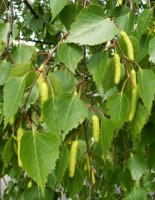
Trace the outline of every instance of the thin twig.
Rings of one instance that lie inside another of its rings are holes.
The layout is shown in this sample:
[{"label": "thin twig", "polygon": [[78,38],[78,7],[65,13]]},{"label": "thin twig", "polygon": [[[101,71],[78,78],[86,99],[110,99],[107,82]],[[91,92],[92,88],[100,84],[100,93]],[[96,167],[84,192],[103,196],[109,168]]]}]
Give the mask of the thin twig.
[{"label": "thin twig", "polygon": [[18,39],[24,41],[29,42],[33,42],[43,44],[54,44],[51,42],[47,41],[43,41],[32,39],[28,39],[28,40],[24,38],[20,38]]},{"label": "thin twig", "polygon": [[33,127],[31,119],[25,112],[24,115],[26,119],[27,120],[31,130],[33,129]]},{"label": "thin twig", "polygon": [[[121,90],[121,93],[123,93],[124,89],[126,84],[129,79],[128,77],[124,82]],[[131,79],[131,81],[132,81],[132,80]]]},{"label": "thin twig", "polygon": [[[68,31],[67,33],[65,33],[61,39],[53,49],[48,55],[43,64],[43,67],[46,66],[46,65],[55,52],[59,46],[67,36],[68,35]],[[48,74],[50,70],[51,66],[49,66],[47,70],[46,76],[47,74],[48,76]]]},{"label": "thin twig", "polygon": [[130,74],[128,68],[125,56],[120,46],[116,40],[115,42],[116,44],[119,48],[123,57],[125,67],[128,79],[129,77],[130,79]]},{"label": "thin twig", "polygon": [[86,101],[86,89],[85,91],[86,87],[86,80],[85,82],[86,72],[85,71],[87,66],[86,55],[86,48],[84,45],[83,50],[83,74],[82,72],[83,76],[82,81],[83,84],[82,84],[84,95],[84,101]]},{"label": "thin twig", "polygon": [[3,180],[6,186],[8,186],[8,185],[4,177],[3,176]]},{"label": "thin twig", "polygon": [[9,50],[8,49],[7,53],[10,60],[13,65],[15,65],[14,59],[13,58]]}]

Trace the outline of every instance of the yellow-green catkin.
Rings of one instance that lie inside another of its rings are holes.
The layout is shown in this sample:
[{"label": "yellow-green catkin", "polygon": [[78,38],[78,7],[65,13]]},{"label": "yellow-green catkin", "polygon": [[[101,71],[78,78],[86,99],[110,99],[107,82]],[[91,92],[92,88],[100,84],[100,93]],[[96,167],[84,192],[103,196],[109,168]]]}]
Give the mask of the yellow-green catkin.
[{"label": "yellow-green catkin", "polygon": [[24,133],[23,128],[20,126],[17,130],[17,140],[18,154],[18,163],[19,167],[22,167],[22,162],[20,156],[20,145],[21,139]]},{"label": "yellow-green catkin", "polygon": [[121,66],[120,59],[119,55],[115,52],[114,57],[114,69],[115,67],[114,71],[115,69],[114,74],[114,82],[115,84],[119,84],[121,76]]},{"label": "yellow-green catkin", "polygon": [[99,120],[98,115],[97,117],[94,113],[92,116],[92,126],[93,132],[94,142],[97,142],[95,143],[99,142],[100,136],[100,129]]},{"label": "yellow-green catkin", "polygon": [[10,125],[12,126],[13,125],[15,121],[15,117],[13,116],[10,121]]},{"label": "yellow-green catkin", "polygon": [[128,116],[128,120],[131,121],[133,120],[135,115],[137,106],[138,94],[138,89],[136,84],[135,88],[132,89],[132,96],[130,104],[130,111]]},{"label": "yellow-green catkin", "polygon": [[93,169],[92,171],[92,180],[93,186],[96,182],[95,175]]},{"label": "yellow-green catkin", "polygon": [[129,59],[134,60],[134,51],[132,43],[129,37],[126,33],[127,32],[121,31],[120,34],[126,46],[127,50],[127,55]]},{"label": "yellow-green catkin", "polygon": [[70,157],[69,168],[69,177],[72,178],[74,177],[76,164],[77,160],[77,156],[78,144],[78,140],[73,140],[75,141],[72,141],[70,153]]},{"label": "yellow-green catkin", "polygon": [[118,1],[118,5],[122,5],[123,4],[123,0],[118,0],[117,3]]},{"label": "yellow-green catkin", "polygon": [[136,81],[136,73],[134,69],[132,69],[130,75],[131,75],[132,83],[132,87],[133,85],[131,92],[132,92],[131,96],[130,109],[128,117],[128,120],[131,121],[133,120],[135,115],[137,106],[138,94],[138,87]]},{"label": "yellow-green catkin", "polygon": [[136,81],[136,72],[133,68],[130,73],[132,83],[132,87],[135,88],[137,84]]},{"label": "yellow-green catkin", "polygon": [[48,87],[43,77],[41,76],[43,75],[40,75],[37,81],[39,88],[40,103],[41,109],[44,103],[48,98]]},{"label": "yellow-green catkin", "polygon": [[31,188],[32,187],[32,183],[31,179],[28,183],[27,188]]},{"label": "yellow-green catkin", "polygon": [[130,73],[130,74],[132,81],[131,97],[130,108],[129,114],[128,116],[128,120],[131,122],[134,118],[136,111],[137,107],[138,95],[138,89],[136,77],[136,73],[134,69],[132,69]]}]

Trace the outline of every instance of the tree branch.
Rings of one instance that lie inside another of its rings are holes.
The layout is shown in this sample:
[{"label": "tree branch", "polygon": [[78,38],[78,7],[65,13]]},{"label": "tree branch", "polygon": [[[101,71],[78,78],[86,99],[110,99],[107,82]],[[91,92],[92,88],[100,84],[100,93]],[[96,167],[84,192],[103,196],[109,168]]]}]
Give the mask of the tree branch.
[{"label": "tree branch", "polygon": [[13,32],[13,2],[14,1],[10,0],[10,4],[9,11],[8,10],[7,14],[9,25],[9,29],[7,34],[7,38],[6,45],[7,51],[9,48],[10,38]]},{"label": "tree branch", "polygon": [[[67,33],[65,33],[61,39],[53,49],[51,52],[50,54],[49,52],[49,54],[45,60],[43,64],[45,66],[53,55],[55,51],[56,51],[59,46],[67,36],[68,35],[68,31]],[[50,65],[47,70],[46,76],[47,74],[48,76],[48,74],[50,70]]]},{"label": "tree branch", "polygon": [[36,19],[39,19],[39,17],[34,10],[27,0],[23,0],[23,1],[28,8]]}]

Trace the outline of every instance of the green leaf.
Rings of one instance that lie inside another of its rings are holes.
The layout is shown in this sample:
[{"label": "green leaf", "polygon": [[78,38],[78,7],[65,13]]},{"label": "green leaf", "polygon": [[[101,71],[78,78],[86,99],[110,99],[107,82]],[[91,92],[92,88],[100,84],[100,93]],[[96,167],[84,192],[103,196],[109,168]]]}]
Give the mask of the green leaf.
[{"label": "green leaf", "polygon": [[50,132],[52,129],[53,134],[54,134],[58,135],[59,131],[58,133],[58,126],[56,116],[55,110],[54,103],[52,98],[49,98],[43,105],[43,116],[45,124],[45,128],[47,132]]},{"label": "green leaf", "polygon": [[[138,62],[145,58],[148,54],[149,48],[149,44],[151,37],[151,35],[149,34],[144,34],[146,35],[142,35],[139,41],[139,44],[137,44],[138,49],[137,50],[136,52],[135,50],[135,57],[137,58],[135,58],[137,62]],[[151,42],[150,44],[152,44]],[[154,49],[154,46],[153,47]]]},{"label": "green leaf", "polygon": [[0,56],[2,54],[5,48],[5,44],[0,40]]},{"label": "green leaf", "polygon": [[16,67],[12,67],[12,69],[9,77],[13,77],[11,78],[19,76],[20,77],[25,75],[30,69],[32,67],[30,63],[25,63],[27,64],[18,64],[14,66]]},{"label": "green leaf", "polygon": [[151,134],[153,133],[155,129],[155,125],[151,124],[150,124],[146,126],[145,126],[142,131],[141,136],[141,140],[143,145],[145,145],[149,144],[153,142],[155,143],[155,134]]},{"label": "green leaf", "polygon": [[[97,86],[97,87],[99,91],[102,85],[102,81],[103,82],[103,86],[105,89],[107,85],[108,87],[109,81],[110,80],[113,84],[113,75],[112,76],[112,80],[111,77],[109,75],[109,71],[112,75],[113,73],[111,72],[113,71],[111,65],[109,65],[108,60],[108,52],[106,51],[101,51],[91,56],[88,62],[88,70],[91,75],[92,75],[95,82]],[[107,76],[109,77],[107,80]]]},{"label": "green leaf", "polygon": [[[55,171],[53,171],[49,174],[48,179],[47,183],[49,187],[50,185],[50,189],[51,187],[54,191],[56,184],[57,177],[56,179]],[[56,166],[55,169],[56,171]]]},{"label": "green leaf", "polygon": [[138,103],[136,113],[134,118],[130,125],[131,134],[135,137],[136,135],[141,133],[142,129],[147,122],[149,117],[149,113],[148,112],[145,108],[141,103]]},{"label": "green leaf", "polygon": [[5,126],[11,119],[17,111],[19,107],[22,100],[23,95],[25,87],[25,78],[17,77],[12,79],[11,79],[5,84],[4,89],[4,102],[3,106],[4,116],[4,122]]},{"label": "green leaf", "polygon": [[52,88],[55,96],[58,95],[62,94],[63,93],[69,93],[74,91],[77,83],[77,81],[71,72],[67,71],[68,70],[60,71],[59,70],[54,72],[50,74],[49,73],[49,78],[51,82]]},{"label": "green leaf", "polygon": [[137,22],[137,26],[136,31],[138,35],[142,35],[145,31],[148,26],[153,13],[152,11],[154,10],[151,9],[144,9],[139,16]]},{"label": "green leaf", "polygon": [[103,13],[103,11],[99,6],[93,5],[91,5],[81,11],[80,12],[76,18],[76,20],[71,26],[70,34],[69,35],[66,41],[70,43],[76,43],[82,45],[95,45],[103,43],[114,38],[117,33],[117,29],[113,22],[108,18],[105,17]]},{"label": "green leaf", "polygon": [[149,146],[148,155],[148,164],[149,168],[155,167],[155,143],[151,143]]},{"label": "green leaf", "polygon": [[65,145],[64,148],[62,150],[59,161],[57,163],[55,173],[57,181],[57,184],[61,183],[63,177],[68,166],[70,158],[70,154],[68,149]]},{"label": "green leaf", "polygon": [[12,52],[12,54],[15,64],[25,64],[29,63],[32,58],[36,53],[36,50],[34,46],[30,46],[22,44],[18,45],[16,49]]},{"label": "green leaf", "polygon": [[73,196],[77,194],[82,190],[83,186],[83,177],[79,170],[77,168],[76,170],[75,175],[73,178],[69,178],[69,176],[67,182],[67,187],[72,197]]},{"label": "green leaf", "polygon": [[114,123],[114,124],[116,127],[118,129],[122,127],[127,119],[127,116],[129,108],[129,103],[127,98],[124,93],[119,93],[114,96],[110,97],[107,101],[107,106],[109,110],[109,113],[111,117],[111,119]]},{"label": "green leaf", "polygon": [[154,37],[150,40],[149,45],[149,54],[152,62],[155,64],[155,37]]},{"label": "green leaf", "polygon": [[69,94],[62,94],[64,95],[57,96],[55,102],[55,106],[57,117],[58,122],[58,126],[60,129],[65,135],[71,130],[74,128],[75,128],[84,121],[84,120],[87,116],[88,110],[87,112],[87,108],[85,105],[78,96],[73,95]]},{"label": "green leaf", "polygon": [[10,63],[5,60],[1,60],[0,63],[0,85],[2,85],[6,82],[9,75],[12,67],[11,64],[12,63]]},{"label": "green leaf", "polygon": [[24,94],[23,103],[22,101],[22,106],[23,106],[28,96],[29,95],[29,97],[26,104],[25,109],[26,112],[31,106],[32,105],[35,103],[39,96],[39,90],[37,84],[35,84],[32,89],[30,95],[29,94],[29,92],[27,92]]},{"label": "green leaf", "polygon": [[101,141],[103,153],[105,160],[109,154],[109,150],[111,146],[111,142],[112,142],[114,130],[114,126],[112,121],[104,117],[102,119],[101,134]]},{"label": "green leaf", "polygon": [[24,191],[24,199],[27,200],[31,199],[32,200],[37,200],[35,199],[41,200],[42,199],[41,196],[40,192],[37,186],[33,186],[35,187],[28,188],[28,189]]},{"label": "green leaf", "polygon": [[[56,36],[58,33],[59,35],[59,33],[62,29],[62,25],[60,24],[61,25],[57,24],[59,25],[55,24],[52,24],[50,23],[45,25],[47,26],[45,27],[47,32],[52,36]],[[47,34],[46,33],[46,35],[47,35]]]},{"label": "green leaf", "polygon": [[142,69],[138,71],[138,82],[139,94],[148,112],[150,113],[151,107],[152,107],[152,103],[154,99],[155,91],[155,73],[154,75],[153,71],[146,69]]},{"label": "green leaf", "polygon": [[147,192],[142,188],[135,188],[129,193],[128,194],[124,199],[125,200],[146,200],[147,198]]},{"label": "green leaf", "polygon": [[50,0],[50,6],[52,14],[52,19],[53,19],[58,15],[68,2],[68,0]]},{"label": "green leaf", "polygon": [[75,21],[76,14],[77,15],[80,8],[81,7],[77,4],[69,4],[71,5],[66,5],[64,9],[62,11],[59,16],[60,18],[60,19],[66,28],[67,30],[71,30],[70,29],[71,24]]},{"label": "green leaf", "polygon": [[7,167],[9,163],[12,156],[13,151],[13,147],[12,138],[9,138],[4,148],[4,162],[6,167]]},{"label": "green leaf", "polygon": [[128,12],[127,14],[120,16],[116,18],[115,23],[119,26],[120,30],[124,30],[125,32],[129,34],[132,33],[134,27],[135,19],[135,13],[132,11]]},{"label": "green leaf", "polygon": [[64,63],[67,68],[74,73],[75,73],[75,70],[77,67],[78,62],[82,59],[83,55],[83,53],[82,48],[74,44],[70,44],[64,43],[60,45],[58,49],[58,54],[60,61]]},{"label": "green leaf", "polygon": [[130,169],[133,180],[138,181],[139,181],[139,180],[144,173],[146,168],[146,164],[144,158],[142,156],[138,155],[131,154],[131,155],[128,161],[127,166],[129,169]]},{"label": "green leaf", "polygon": [[7,41],[7,37],[9,29],[9,25],[10,27],[9,23],[0,23],[0,38],[5,44]]},{"label": "green leaf", "polygon": [[120,181],[121,185],[123,185],[129,192],[131,190],[133,186],[133,182],[131,174],[129,169],[128,168],[124,168],[126,169],[123,169],[123,172],[122,170],[118,176],[118,180]]},{"label": "green leaf", "polygon": [[42,191],[44,191],[45,183],[46,183],[48,174],[53,170],[54,170],[56,161],[58,159],[59,155],[59,141],[57,136],[50,134],[45,133],[43,134],[37,132],[31,133],[33,132],[26,132],[21,139],[21,142],[20,155],[23,166],[23,167],[31,178],[41,187]]},{"label": "green leaf", "polygon": [[2,122],[3,116],[3,103],[0,103],[0,124]]},{"label": "green leaf", "polygon": [[[45,191],[44,198],[40,191],[38,187],[36,185],[32,187],[25,190],[24,193],[24,200],[49,200],[53,199],[53,197],[54,195],[52,190],[48,187],[45,188]],[[49,197],[50,194],[50,199]]]},{"label": "green leaf", "polygon": [[128,6],[124,5],[120,6],[115,6],[114,9],[115,7],[113,14],[115,18],[117,18],[125,15],[129,13],[130,12],[130,8]]}]

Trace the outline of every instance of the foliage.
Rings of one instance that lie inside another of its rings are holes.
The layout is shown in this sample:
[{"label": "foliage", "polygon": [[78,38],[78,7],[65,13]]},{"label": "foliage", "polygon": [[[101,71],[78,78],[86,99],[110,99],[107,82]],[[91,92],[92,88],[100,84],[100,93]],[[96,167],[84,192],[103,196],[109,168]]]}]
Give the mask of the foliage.
[{"label": "foliage", "polygon": [[[63,0],[25,1],[1,0],[0,5],[0,127],[1,132],[0,137],[1,142],[0,155],[0,175],[2,179],[7,174],[11,179],[7,185],[3,196],[4,200],[12,199],[39,200],[60,199],[64,197],[74,199],[105,199],[110,200],[114,199],[137,200],[154,199],[155,189],[154,179],[155,175],[155,105],[154,101],[155,93],[155,18],[154,1],[126,0],[122,1],[112,0],[103,1],[99,0]],[[78,144],[75,149],[71,148],[74,141]],[[19,129],[23,131],[19,138],[18,133]],[[73,172],[69,174],[70,167]],[[93,138],[96,133],[97,139]]]}]

